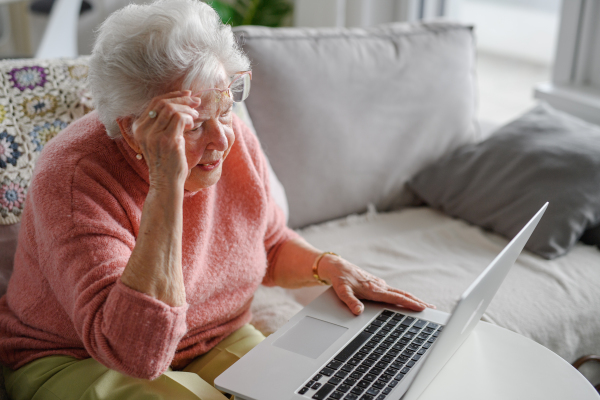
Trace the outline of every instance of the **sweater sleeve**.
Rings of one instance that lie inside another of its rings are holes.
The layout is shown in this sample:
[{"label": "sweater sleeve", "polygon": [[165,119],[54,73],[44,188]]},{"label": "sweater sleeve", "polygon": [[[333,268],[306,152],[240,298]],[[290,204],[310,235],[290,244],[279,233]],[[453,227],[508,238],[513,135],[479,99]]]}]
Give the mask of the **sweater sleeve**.
[{"label": "sweater sleeve", "polygon": [[85,349],[92,357],[106,366],[137,378],[153,379],[161,375],[170,365],[180,340],[186,332],[186,306],[172,307],[156,299],[125,286],[120,279],[135,244],[136,229],[131,220],[141,217],[141,211],[136,211],[135,202],[128,197],[127,191],[96,165],[86,167],[81,161],[75,168],[70,187],[59,183],[55,174],[41,171],[29,194],[35,216],[34,225],[39,265],[55,296],[70,318]]}]

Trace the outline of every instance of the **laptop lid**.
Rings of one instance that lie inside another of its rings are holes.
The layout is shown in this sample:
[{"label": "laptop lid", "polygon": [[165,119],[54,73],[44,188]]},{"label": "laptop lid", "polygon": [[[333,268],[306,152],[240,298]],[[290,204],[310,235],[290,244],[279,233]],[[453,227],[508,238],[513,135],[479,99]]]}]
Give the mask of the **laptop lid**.
[{"label": "laptop lid", "polygon": [[427,387],[452,356],[464,342],[475,327],[484,313],[539,222],[547,208],[548,202],[542,207],[481,274],[475,280],[462,295],[455,307],[442,333],[429,353],[427,358],[414,378],[407,392],[402,396],[402,400],[416,400]]}]

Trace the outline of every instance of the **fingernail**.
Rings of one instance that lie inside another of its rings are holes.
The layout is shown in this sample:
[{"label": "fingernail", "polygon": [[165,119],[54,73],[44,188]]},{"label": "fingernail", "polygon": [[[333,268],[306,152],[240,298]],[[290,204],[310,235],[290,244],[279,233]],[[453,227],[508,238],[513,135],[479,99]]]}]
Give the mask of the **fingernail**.
[{"label": "fingernail", "polygon": [[363,308],[363,307],[359,305],[355,307],[355,313],[359,314],[360,313],[362,312]]}]

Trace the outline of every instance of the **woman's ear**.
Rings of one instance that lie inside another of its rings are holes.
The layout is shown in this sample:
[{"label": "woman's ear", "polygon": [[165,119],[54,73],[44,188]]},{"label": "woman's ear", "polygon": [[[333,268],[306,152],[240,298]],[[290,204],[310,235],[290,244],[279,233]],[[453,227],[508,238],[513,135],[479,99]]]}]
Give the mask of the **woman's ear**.
[{"label": "woman's ear", "polygon": [[126,142],[136,153],[141,154],[141,149],[135,140],[132,133],[133,118],[130,116],[125,117],[121,117],[116,119],[117,125],[118,123],[123,138]]}]

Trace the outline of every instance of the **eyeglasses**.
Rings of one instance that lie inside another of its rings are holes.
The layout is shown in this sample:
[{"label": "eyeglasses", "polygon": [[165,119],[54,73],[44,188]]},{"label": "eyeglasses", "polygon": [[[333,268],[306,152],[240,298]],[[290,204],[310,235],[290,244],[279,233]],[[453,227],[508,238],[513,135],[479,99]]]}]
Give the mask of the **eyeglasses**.
[{"label": "eyeglasses", "polygon": [[247,99],[250,90],[252,74],[252,71],[244,71],[236,74],[227,89],[214,88],[202,90],[193,96],[198,96],[206,92],[213,91],[215,92],[215,102],[220,102],[223,96],[224,95],[230,98],[233,102],[242,102]]}]

